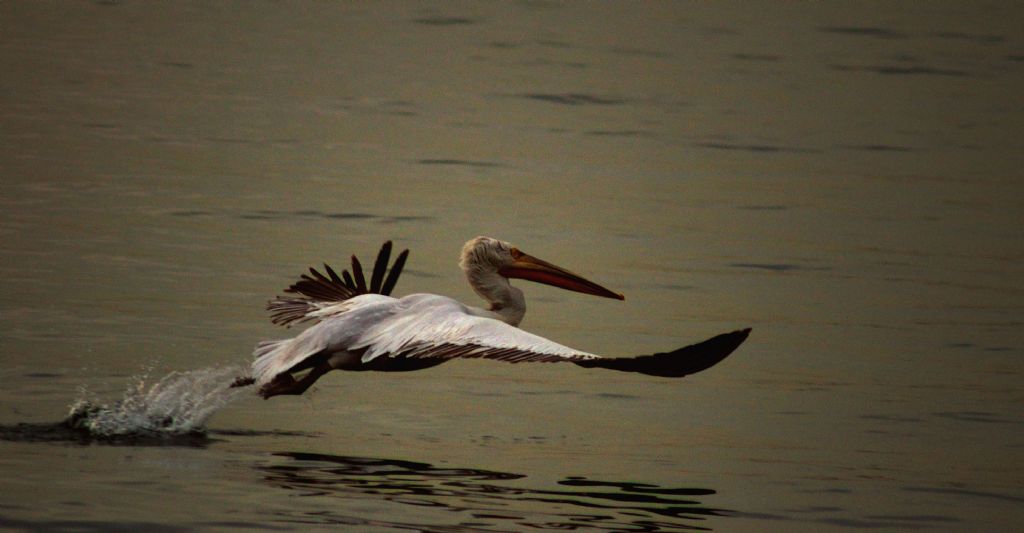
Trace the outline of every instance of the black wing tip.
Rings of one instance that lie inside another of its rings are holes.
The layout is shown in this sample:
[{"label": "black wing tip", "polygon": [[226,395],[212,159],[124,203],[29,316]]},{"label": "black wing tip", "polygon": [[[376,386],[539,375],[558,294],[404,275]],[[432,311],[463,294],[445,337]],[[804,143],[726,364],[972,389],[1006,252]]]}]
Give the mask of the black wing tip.
[{"label": "black wing tip", "polygon": [[390,240],[382,245],[375,261],[370,284],[370,292],[380,294],[382,294],[382,287],[390,260],[390,256],[392,248],[392,244]]},{"label": "black wing tip", "polygon": [[330,266],[330,265],[325,262],[323,265],[332,282],[338,284],[344,284],[344,282]]},{"label": "black wing tip", "polygon": [[361,263],[355,255],[351,256],[352,273],[343,269],[340,276],[328,263],[323,263],[325,274],[312,267],[308,267],[308,274],[304,273],[300,275],[300,279],[284,290],[286,294],[299,296],[280,296],[268,302],[267,308],[271,313],[271,319],[273,323],[285,326],[314,319],[306,315],[317,308],[317,302],[341,302],[361,294],[374,293],[385,295],[390,295],[401,273],[409,253],[408,249],[402,250],[389,269],[388,265],[393,245],[393,241],[389,240],[384,242],[377,256],[369,285],[367,284]]},{"label": "black wing tip", "polygon": [[753,328],[745,328],[715,336],[707,340],[669,352],[633,357],[593,359],[575,362],[578,365],[587,368],[603,368],[628,372],[632,372],[661,377],[670,377],[677,378],[703,371],[721,362],[741,345],[748,337]]},{"label": "black wing tip", "polygon": [[368,292],[364,274],[363,275],[363,270],[360,262],[354,253],[351,257],[351,264],[356,285],[356,289],[359,294],[364,294]]},{"label": "black wing tip", "polygon": [[393,290],[404,267],[406,261],[409,254],[409,250],[405,248],[398,256],[392,265],[388,274],[381,287],[380,293],[384,295],[390,295]]}]

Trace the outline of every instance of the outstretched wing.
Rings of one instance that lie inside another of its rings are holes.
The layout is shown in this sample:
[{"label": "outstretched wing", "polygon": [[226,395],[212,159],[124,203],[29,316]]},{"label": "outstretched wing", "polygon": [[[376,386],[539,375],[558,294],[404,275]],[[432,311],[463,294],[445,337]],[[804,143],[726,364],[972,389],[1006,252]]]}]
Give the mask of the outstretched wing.
[{"label": "outstretched wing", "polygon": [[413,295],[396,302],[396,309],[385,319],[370,325],[351,341],[348,350],[363,350],[362,363],[371,365],[380,358],[446,359],[463,358],[482,358],[513,362],[572,362],[585,368],[600,368],[665,377],[681,377],[710,368],[732,353],[749,336],[750,328],[720,335],[700,343],[669,352],[632,357],[602,357],[565,346],[497,320],[476,315],[460,304],[447,298],[428,295]]},{"label": "outstretched wing", "polygon": [[289,327],[294,323],[299,323],[320,318],[319,310],[359,295],[372,293],[388,295],[393,291],[408,256],[408,250],[403,250],[396,259],[389,272],[388,265],[392,248],[392,241],[387,241],[382,246],[376,259],[369,286],[367,286],[361,263],[355,255],[351,256],[352,270],[351,274],[345,269],[340,277],[328,264],[324,264],[325,275],[311,267],[308,274],[301,274],[300,280],[288,287],[284,292],[299,296],[278,296],[268,302],[267,307],[273,323]]},{"label": "outstretched wing", "polygon": [[495,319],[475,314],[467,307],[449,298],[433,295],[412,295],[398,301],[396,309],[387,318],[368,325],[346,348],[351,351],[364,350],[361,358],[364,365],[382,357],[393,358],[430,359],[483,358],[517,363],[528,362],[583,361],[598,358],[598,356],[562,345]]}]

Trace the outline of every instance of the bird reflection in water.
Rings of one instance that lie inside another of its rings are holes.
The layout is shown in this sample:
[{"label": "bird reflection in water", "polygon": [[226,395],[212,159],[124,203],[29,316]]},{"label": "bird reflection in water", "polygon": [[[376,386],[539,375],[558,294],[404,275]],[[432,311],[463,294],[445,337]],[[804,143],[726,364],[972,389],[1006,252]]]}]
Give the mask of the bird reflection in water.
[{"label": "bird reflection in water", "polygon": [[[337,524],[433,531],[501,531],[529,529],[571,530],[662,531],[711,530],[705,519],[710,516],[728,516],[730,511],[705,506],[693,498],[716,494],[714,490],[698,488],[666,488],[641,483],[600,481],[579,477],[567,477],[558,482],[559,488],[544,489],[523,487],[520,481],[526,475],[465,468],[436,467],[429,464],[409,461],[288,452],[274,454],[291,460],[258,467],[267,482],[277,487],[298,492],[301,497],[338,497],[346,500],[367,499],[407,506],[395,514],[409,521],[381,519],[386,513],[373,512],[361,517],[348,514],[359,506],[346,505],[336,511],[310,510],[277,517],[282,521],[315,524]],[[429,523],[414,523],[432,517],[426,507],[446,512]],[[451,512],[458,513],[459,518],[453,522]]]}]

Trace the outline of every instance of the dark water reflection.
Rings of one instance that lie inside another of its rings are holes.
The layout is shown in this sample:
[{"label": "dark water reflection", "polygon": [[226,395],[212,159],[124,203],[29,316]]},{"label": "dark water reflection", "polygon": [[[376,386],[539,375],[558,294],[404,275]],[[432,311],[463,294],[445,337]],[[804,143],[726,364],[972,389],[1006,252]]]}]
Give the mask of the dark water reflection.
[{"label": "dark water reflection", "polygon": [[124,435],[97,436],[84,429],[75,426],[71,423],[66,421],[58,423],[21,423],[9,425],[0,425],[0,441],[30,443],[65,443],[86,445],[93,444],[104,444],[134,446],[173,446],[204,447],[215,441],[204,432],[195,432],[172,434],[148,433],[136,433]]},{"label": "dark water reflection", "polygon": [[[674,488],[628,481],[605,481],[579,476],[565,476],[550,487],[522,485],[528,475],[471,468],[441,466],[406,460],[332,455],[298,452],[273,453],[286,461],[254,464],[264,481],[277,488],[286,489],[303,498],[340,498],[344,504],[312,505],[290,505],[288,511],[274,510],[273,521],[295,524],[334,524],[430,531],[503,531],[528,529],[555,530],[604,530],[649,532],[711,529],[704,521],[711,516],[745,515],[704,505],[698,498],[714,495],[717,491],[705,488]],[[203,448],[228,441],[230,437],[316,437],[312,433],[280,431],[230,430],[201,430],[179,433],[140,431],[127,434],[97,435],[78,425],[74,416],[58,423],[23,423],[0,426],[0,441],[10,442],[139,447],[176,447]],[[121,524],[110,522],[59,522],[47,525],[82,530],[104,530]],[[42,523],[21,522],[0,516],[0,526],[40,528]],[[399,505],[399,512],[380,512],[379,505]],[[258,525],[272,530],[273,525]],[[257,526],[248,522],[241,527]]]},{"label": "dark water reflection", "polygon": [[7,425],[0,425],[0,441],[23,443],[43,443],[126,446],[159,446],[205,448],[214,443],[226,441],[225,437],[317,437],[317,433],[279,430],[266,431],[243,429],[229,429],[209,430],[205,428],[181,432],[137,431],[131,433],[102,435],[94,433],[78,424],[78,420],[73,415],[66,420],[56,423],[19,423]]},{"label": "dark water reflection", "polygon": [[[446,511],[434,525],[396,520],[383,520],[384,512],[359,517],[350,513],[359,507],[348,503],[336,511],[297,512],[278,519],[288,522],[371,526],[430,531],[477,531],[537,529],[562,530],[597,529],[623,531],[654,531],[709,530],[702,522],[706,517],[728,515],[729,511],[706,506],[694,498],[716,494],[714,490],[701,488],[666,488],[644,483],[612,482],[569,476],[557,482],[558,488],[525,488],[520,481],[527,477],[521,474],[434,465],[402,460],[339,456],[296,452],[275,453],[289,462],[258,466],[268,483],[307,498],[336,497],[348,502],[356,498],[369,499],[424,509],[423,513],[414,510],[415,515],[430,516],[428,509]],[[458,513],[458,522],[453,524],[448,512]]]}]

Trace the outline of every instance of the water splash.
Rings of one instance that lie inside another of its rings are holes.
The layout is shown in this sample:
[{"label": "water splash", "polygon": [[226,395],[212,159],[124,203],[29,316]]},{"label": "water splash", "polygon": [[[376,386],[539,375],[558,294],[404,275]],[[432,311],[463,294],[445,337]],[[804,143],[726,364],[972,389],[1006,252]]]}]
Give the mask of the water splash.
[{"label": "water splash", "polygon": [[110,405],[99,403],[89,398],[88,392],[83,391],[82,396],[71,407],[64,425],[99,438],[112,438],[128,436],[175,436],[204,433],[207,420],[217,411],[247,392],[247,388],[229,388],[232,381],[244,371],[237,367],[222,367],[170,373],[148,387],[146,375],[128,387],[122,399]]}]

